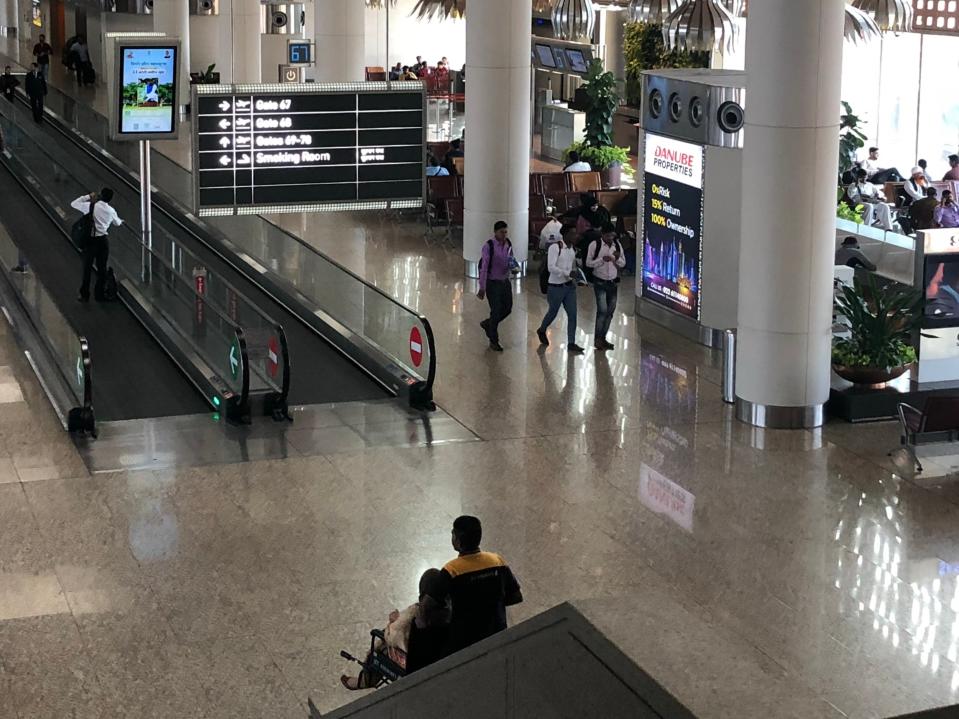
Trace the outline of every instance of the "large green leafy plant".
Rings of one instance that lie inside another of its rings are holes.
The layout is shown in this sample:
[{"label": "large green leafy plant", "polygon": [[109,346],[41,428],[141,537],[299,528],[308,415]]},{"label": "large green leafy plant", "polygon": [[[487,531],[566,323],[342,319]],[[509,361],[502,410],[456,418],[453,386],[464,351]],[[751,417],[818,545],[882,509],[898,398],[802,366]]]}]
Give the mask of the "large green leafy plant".
[{"label": "large green leafy plant", "polygon": [[848,320],[851,336],[833,341],[832,362],[840,366],[885,369],[898,368],[916,361],[916,353],[911,344],[913,332],[918,328],[921,318],[922,294],[914,289],[892,286],[880,287],[871,275],[866,283],[856,279],[853,287],[844,286],[835,301],[836,312]]},{"label": "large green leafy plant", "polygon": [[642,99],[642,71],[649,70],[671,68],[704,68],[709,66],[710,56],[708,52],[690,52],[679,50],[670,50],[664,41],[661,26],[643,22],[630,22],[625,25],[624,54],[626,65],[626,101],[629,106],[640,107]]},{"label": "large green leafy plant", "polygon": [[564,160],[568,163],[570,153],[574,151],[578,153],[581,160],[587,162],[595,168],[601,170],[617,164],[621,165],[627,175],[632,175],[632,168],[629,163],[629,148],[612,145],[600,147],[591,147],[584,141],[579,141],[572,144],[564,153]]},{"label": "large green leafy plant", "polygon": [[858,116],[854,114],[849,102],[842,101],[843,112],[840,118],[840,146],[839,169],[840,175],[854,168],[857,152],[865,146],[866,136],[859,128],[864,124]]},{"label": "large green leafy plant", "polygon": [[602,61],[595,58],[591,63],[583,84],[588,100],[586,111],[585,142],[586,146],[594,148],[613,146],[613,120],[620,98],[616,85],[616,78],[612,72],[605,71]]}]

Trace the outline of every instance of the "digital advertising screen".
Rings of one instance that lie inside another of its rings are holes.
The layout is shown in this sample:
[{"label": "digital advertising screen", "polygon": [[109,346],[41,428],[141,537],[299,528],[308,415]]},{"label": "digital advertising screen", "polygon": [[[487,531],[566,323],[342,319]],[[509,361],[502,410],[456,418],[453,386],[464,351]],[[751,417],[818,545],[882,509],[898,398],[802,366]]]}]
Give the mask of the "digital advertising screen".
[{"label": "digital advertising screen", "polygon": [[948,322],[938,324],[959,325],[959,254],[926,255],[924,276],[925,296],[924,313],[926,318],[940,320],[947,320]]},{"label": "digital advertising screen", "polygon": [[309,212],[422,207],[425,191],[425,87],[419,82],[393,82],[388,89],[386,83],[350,83],[289,85],[289,89],[279,90],[276,85],[257,86],[194,86],[193,115],[195,205],[199,215],[247,214],[257,211],[284,212]]},{"label": "digital advertising screen", "polygon": [[178,48],[174,43],[165,46],[131,45],[121,44],[119,48],[119,61],[117,69],[120,81],[118,123],[119,136],[144,139],[176,136],[178,127],[177,88]]},{"label": "digital advertising screen", "polygon": [[702,261],[704,150],[701,146],[647,133],[645,143],[643,226],[642,297],[696,321],[701,317],[700,288]]}]

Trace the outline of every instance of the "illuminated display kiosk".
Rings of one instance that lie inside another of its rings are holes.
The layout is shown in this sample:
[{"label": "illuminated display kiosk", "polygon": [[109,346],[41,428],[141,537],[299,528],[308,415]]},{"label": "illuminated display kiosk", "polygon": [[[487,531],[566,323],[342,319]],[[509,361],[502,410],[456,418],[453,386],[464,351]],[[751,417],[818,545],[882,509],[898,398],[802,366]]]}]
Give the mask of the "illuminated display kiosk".
[{"label": "illuminated display kiosk", "polygon": [[683,70],[644,73],[644,111],[639,132],[640,168],[642,172],[640,215],[637,235],[638,277],[636,288],[638,314],[710,347],[720,346],[724,329],[736,327],[739,296],[739,245],[741,218],[744,75],[733,71]]},{"label": "illuminated display kiosk", "polygon": [[179,40],[165,37],[144,37],[119,34],[112,38],[114,46],[111,85],[110,119],[111,139],[122,141],[161,140],[176,140],[179,133],[178,77],[180,57]]},{"label": "illuminated display kiosk", "polygon": [[918,382],[922,384],[959,381],[959,230],[947,228],[922,231],[916,242],[914,286],[924,293],[923,319],[918,344],[919,351]]},{"label": "illuminated display kiosk", "polygon": [[415,208],[423,206],[426,187],[424,167],[426,150],[424,85],[418,82],[362,82],[261,85],[193,85],[193,133],[195,209],[200,216],[281,212],[308,212]]}]

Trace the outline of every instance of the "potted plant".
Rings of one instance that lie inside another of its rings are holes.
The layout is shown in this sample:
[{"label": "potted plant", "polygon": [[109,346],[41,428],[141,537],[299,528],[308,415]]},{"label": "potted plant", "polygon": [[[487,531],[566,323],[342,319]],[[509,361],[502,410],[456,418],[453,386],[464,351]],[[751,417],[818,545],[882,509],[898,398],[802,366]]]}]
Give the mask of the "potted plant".
[{"label": "potted plant", "polygon": [[645,22],[628,22],[625,26],[623,49],[626,66],[626,104],[635,108],[641,107],[642,95],[642,72],[648,70],[671,68],[708,68],[710,63],[710,53],[698,51],[670,50],[665,42],[661,26]]},{"label": "potted plant", "polygon": [[633,169],[629,162],[629,148],[612,145],[600,147],[589,147],[584,140],[573,144],[564,152],[564,160],[569,163],[569,154],[574,151],[578,153],[581,160],[590,164],[594,170],[601,172],[603,187],[617,187],[621,185],[623,175],[631,179],[633,175]]},{"label": "potted plant", "polygon": [[210,64],[204,72],[200,73],[190,73],[191,84],[220,84],[220,73],[215,71],[215,64]]},{"label": "potted plant", "polygon": [[591,63],[583,85],[587,98],[584,140],[580,148],[582,160],[590,163],[593,169],[603,173],[603,187],[618,187],[621,182],[621,174],[623,165],[628,163],[628,149],[618,148],[613,143],[613,121],[620,99],[614,74],[605,70],[601,60],[595,58]]},{"label": "potted plant", "polygon": [[848,102],[842,101],[843,113],[840,118],[840,145],[839,172],[840,176],[853,169],[858,151],[865,146],[866,136],[860,129],[861,121],[859,117],[853,113],[851,106]]},{"label": "potted plant", "polygon": [[914,289],[893,285],[879,286],[871,274],[866,282],[856,279],[853,287],[843,286],[835,302],[836,312],[847,320],[850,337],[835,339],[832,350],[833,370],[841,377],[855,384],[872,386],[881,385],[904,374],[917,357],[911,339],[921,320],[922,294]]}]

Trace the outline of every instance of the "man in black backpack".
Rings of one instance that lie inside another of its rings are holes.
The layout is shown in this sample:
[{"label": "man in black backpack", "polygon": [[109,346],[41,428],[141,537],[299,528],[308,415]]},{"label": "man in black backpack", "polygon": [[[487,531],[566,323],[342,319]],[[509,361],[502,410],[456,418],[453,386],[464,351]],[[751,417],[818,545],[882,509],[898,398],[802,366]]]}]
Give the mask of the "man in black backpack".
[{"label": "man in black backpack", "polygon": [[595,239],[588,245],[585,263],[592,272],[592,281],[597,304],[594,344],[596,350],[601,351],[613,349],[614,345],[608,342],[606,338],[617,306],[618,294],[619,273],[626,263],[625,255],[614,228],[610,223],[604,227],[602,237]]},{"label": "man in black backpack", "polygon": [[480,300],[487,299],[490,307],[490,317],[482,322],[481,326],[489,339],[490,347],[493,351],[502,353],[503,349],[499,342],[498,325],[511,314],[513,301],[509,279],[513,257],[507,222],[499,221],[494,224],[494,235],[483,247],[480,263],[479,291],[477,295]]},{"label": "man in black backpack", "polygon": [[99,194],[93,193],[79,197],[71,203],[71,207],[84,214],[90,216],[90,236],[84,238],[83,255],[83,276],[78,298],[81,303],[90,302],[90,282],[93,267],[96,263],[97,275],[94,296],[98,302],[106,301],[105,290],[109,255],[108,232],[110,227],[122,225],[122,221],[115,210],[109,203],[115,194],[111,188],[103,188]]}]

